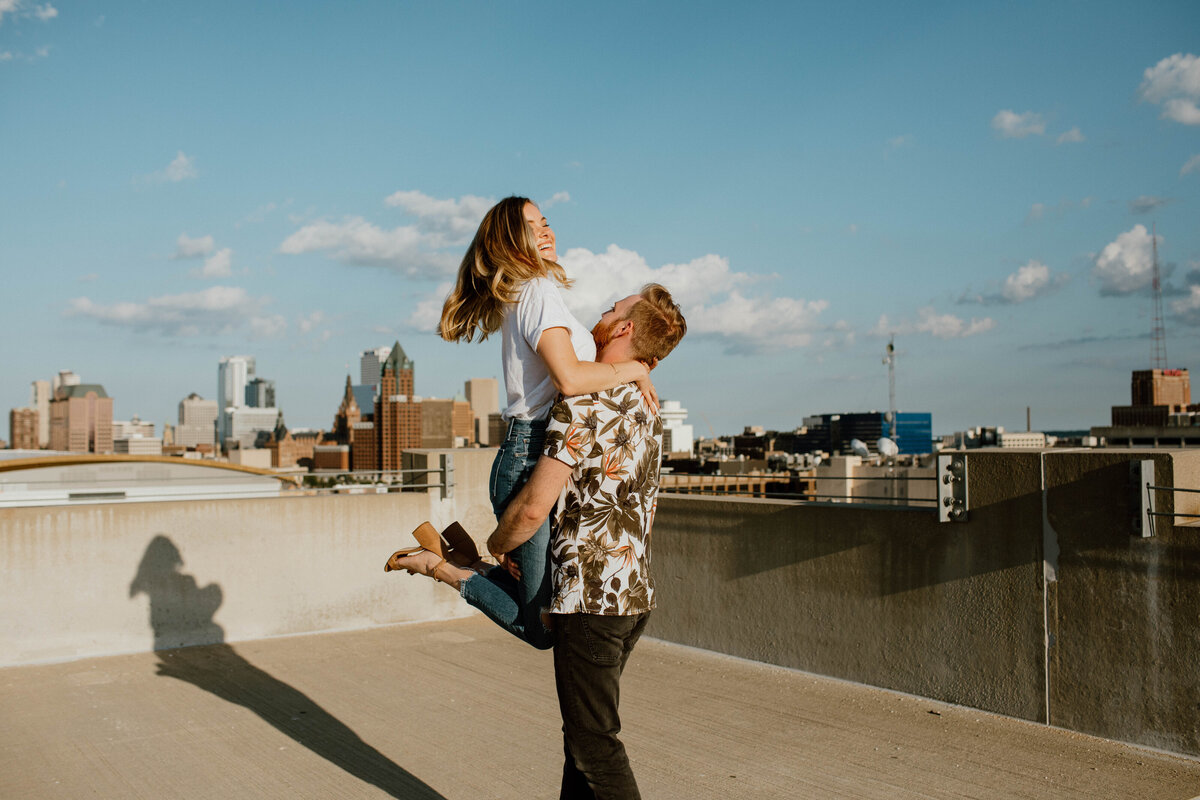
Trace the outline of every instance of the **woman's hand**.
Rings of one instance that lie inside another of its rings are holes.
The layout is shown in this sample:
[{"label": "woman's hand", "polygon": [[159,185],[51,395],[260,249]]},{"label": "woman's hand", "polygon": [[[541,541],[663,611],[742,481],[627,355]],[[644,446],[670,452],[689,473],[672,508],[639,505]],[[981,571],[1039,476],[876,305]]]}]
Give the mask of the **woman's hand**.
[{"label": "woman's hand", "polygon": [[635,362],[642,366],[644,370],[643,374],[634,381],[638,387],[650,408],[653,413],[657,413],[660,405],[657,393],[654,386],[649,377],[649,370],[639,362]]}]

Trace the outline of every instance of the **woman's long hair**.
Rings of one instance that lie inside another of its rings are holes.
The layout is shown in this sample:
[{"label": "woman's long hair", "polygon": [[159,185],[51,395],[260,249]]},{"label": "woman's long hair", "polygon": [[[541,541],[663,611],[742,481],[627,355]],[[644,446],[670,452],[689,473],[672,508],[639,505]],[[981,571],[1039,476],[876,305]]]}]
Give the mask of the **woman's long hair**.
[{"label": "woman's long hair", "polygon": [[460,265],[455,286],[445,301],[437,332],[446,341],[474,341],[477,334],[481,341],[500,328],[506,305],[516,302],[522,284],[536,277],[551,276],[565,287],[572,285],[561,266],[540,256],[533,233],[524,216],[524,206],[531,202],[528,198],[513,196],[500,201],[486,213]]}]

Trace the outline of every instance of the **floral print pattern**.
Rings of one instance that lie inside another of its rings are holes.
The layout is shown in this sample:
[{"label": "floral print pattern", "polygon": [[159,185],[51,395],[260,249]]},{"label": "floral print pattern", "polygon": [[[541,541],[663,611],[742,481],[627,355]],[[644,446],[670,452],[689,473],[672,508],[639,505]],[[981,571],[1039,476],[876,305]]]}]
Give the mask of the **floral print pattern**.
[{"label": "floral print pattern", "polygon": [[631,616],[654,608],[654,589],[650,571],[650,533],[657,500],[661,459],[662,423],[658,415],[650,412],[635,384],[628,384],[599,393],[559,399],[551,411],[544,452],[574,469],[554,514],[551,554],[552,595],[550,613],[580,613]]}]

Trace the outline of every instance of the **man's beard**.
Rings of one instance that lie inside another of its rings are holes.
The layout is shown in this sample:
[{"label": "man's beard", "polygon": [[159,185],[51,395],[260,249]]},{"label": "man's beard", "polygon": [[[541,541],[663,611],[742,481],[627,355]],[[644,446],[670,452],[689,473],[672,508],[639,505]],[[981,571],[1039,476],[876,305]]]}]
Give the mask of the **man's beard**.
[{"label": "man's beard", "polygon": [[606,325],[602,319],[596,323],[591,332],[598,356],[613,339],[613,331],[620,320],[616,320]]}]

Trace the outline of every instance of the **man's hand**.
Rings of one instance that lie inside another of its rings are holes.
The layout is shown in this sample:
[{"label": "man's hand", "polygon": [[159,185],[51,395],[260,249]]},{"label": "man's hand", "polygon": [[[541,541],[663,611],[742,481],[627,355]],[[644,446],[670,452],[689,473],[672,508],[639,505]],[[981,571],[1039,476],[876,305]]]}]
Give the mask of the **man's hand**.
[{"label": "man's hand", "polygon": [[[529,480],[505,509],[498,526],[488,539],[486,548],[502,565],[508,554],[532,537],[549,516],[572,471],[571,467],[554,458],[541,456]],[[512,568],[504,567],[519,578],[519,568],[515,574]]]}]

